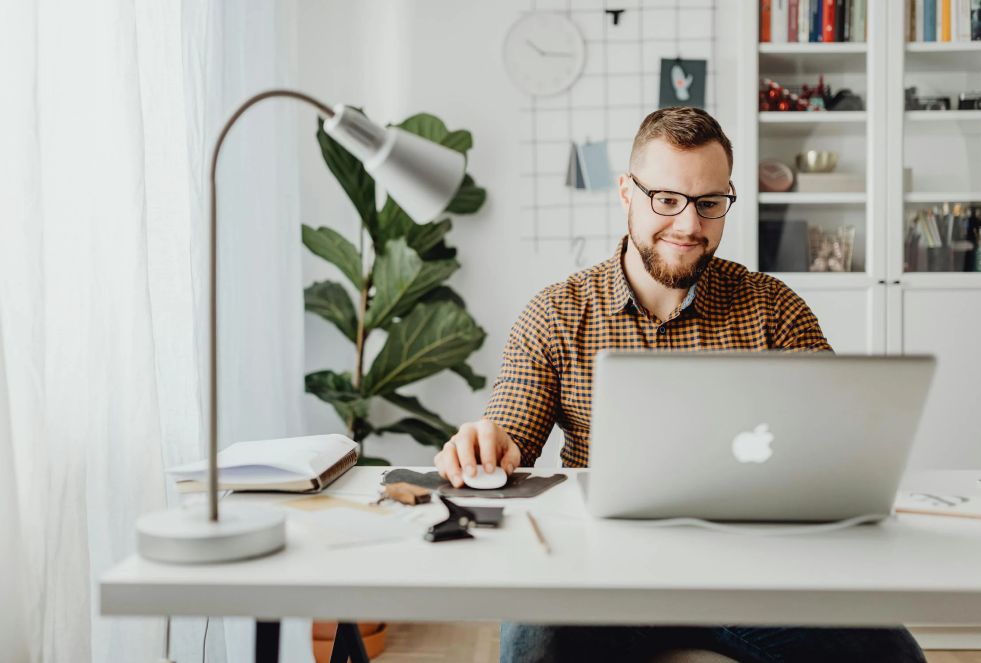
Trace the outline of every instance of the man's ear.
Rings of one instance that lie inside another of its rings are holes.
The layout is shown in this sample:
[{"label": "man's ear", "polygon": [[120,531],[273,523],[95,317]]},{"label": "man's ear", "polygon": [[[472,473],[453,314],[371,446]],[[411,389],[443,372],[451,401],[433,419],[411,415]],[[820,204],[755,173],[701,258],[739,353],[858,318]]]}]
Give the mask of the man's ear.
[{"label": "man's ear", "polygon": [[623,172],[619,177],[618,181],[619,189],[619,197],[624,213],[627,213],[629,209],[631,198],[635,188],[629,175]]}]

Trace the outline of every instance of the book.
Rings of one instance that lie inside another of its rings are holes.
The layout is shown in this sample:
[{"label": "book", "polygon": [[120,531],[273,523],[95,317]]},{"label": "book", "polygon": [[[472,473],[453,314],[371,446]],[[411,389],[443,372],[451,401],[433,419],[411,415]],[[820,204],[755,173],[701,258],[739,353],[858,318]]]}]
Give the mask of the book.
[{"label": "book", "polygon": [[853,27],[854,0],[845,0],[845,4],[844,11],[845,9],[844,29],[842,39],[842,41],[849,42],[854,41],[852,33]]},{"label": "book", "polygon": [[951,0],[940,0],[941,5],[940,18],[941,25],[940,30],[940,41],[949,42],[951,41]]},{"label": "book", "polygon": [[811,17],[811,21],[809,37],[809,42],[819,42],[823,41],[823,7],[825,0],[810,0]]},{"label": "book", "polygon": [[845,41],[845,23],[847,14],[846,7],[846,0],[836,0],[835,5],[835,18],[834,41],[839,42]]},{"label": "book", "polygon": [[774,43],[787,43],[788,39],[788,0],[770,0],[771,16],[770,40]]},{"label": "book", "polygon": [[800,0],[788,0],[788,29],[787,42],[798,42],[798,26],[799,24],[798,15]]},{"label": "book", "polygon": [[[333,434],[279,439],[238,442],[218,453],[218,490],[253,491],[267,491],[309,493],[319,492],[356,464],[358,457],[356,443],[344,436]],[[176,480],[175,488],[178,493],[203,492],[207,490],[208,460],[204,459],[167,470],[167,474]]]},{"label": "book", "polygon": [[771,0],[760,0],[760,42],[762,43],[771,41]]},{"label": "book", "polygon": [[936,0],[924,0],[924,34],[923,41],[928,42],[935,42],[937,38],[936,28],[937,22]]},{"label": "book", "polygon": [[925,41],[925,0],[914,0],[915,4],[915,36],[914,41],[921,42]]},{"label": "book", "polygon": [[810,38],[811,9],[810,8],[811,0],[799,0],[798,15],[798,42],[808,42]]},{"label": "book", "polygon": [[981,519],[981,498],[977,497],[961,496],[939,495],[899,491],[894,504],[894,511],[898,513],[905,513],[962,517]]},{"label": "book", "polygon": [[867,21],[866,23],[867,0],[854,0],[853,9],[852,32],[852,41],[859,42],[863,42],[867,41],[866,30]]},{"label": "book", "polygon": [[974,41],[981,40],[981,0],[970,0],[970,26],[971,40]]},{"label": "book", "polygon": [[821,41],[826,42],[835,42],[835,37],[836,13],[835,15],[837,0],[824,0],[822,14],[823,14],[822,33],[822,37]]}]

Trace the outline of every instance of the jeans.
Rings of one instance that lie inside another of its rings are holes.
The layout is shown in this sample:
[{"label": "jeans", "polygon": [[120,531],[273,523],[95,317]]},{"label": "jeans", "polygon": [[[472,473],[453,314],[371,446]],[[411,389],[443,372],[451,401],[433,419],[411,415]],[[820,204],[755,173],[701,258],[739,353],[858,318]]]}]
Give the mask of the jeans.
[{"label": "jeans", "polygon": [[744,627],[635,627],[553,626],[504,623],[501,629],[501,663],[637,662],[644,663],[658,653],[672,649],[706,649],[722,654],[742,663],[810,663],[814,662],[857,663],[925,663],[923,652],[905,628],[766,628]]}]

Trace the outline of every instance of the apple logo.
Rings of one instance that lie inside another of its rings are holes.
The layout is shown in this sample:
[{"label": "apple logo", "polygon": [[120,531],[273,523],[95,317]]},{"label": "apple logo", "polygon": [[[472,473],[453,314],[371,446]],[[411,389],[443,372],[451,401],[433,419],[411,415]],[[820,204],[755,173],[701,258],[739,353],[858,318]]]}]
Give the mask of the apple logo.
[{"label": "apple logo", "polygon": [[732,440],[732,451],[734,456],[740,463],[762,463],[768,460],[773,452],[770,445],[775,436],[770,432],[767,424],[761,423],[751,432],[741,432]]}]

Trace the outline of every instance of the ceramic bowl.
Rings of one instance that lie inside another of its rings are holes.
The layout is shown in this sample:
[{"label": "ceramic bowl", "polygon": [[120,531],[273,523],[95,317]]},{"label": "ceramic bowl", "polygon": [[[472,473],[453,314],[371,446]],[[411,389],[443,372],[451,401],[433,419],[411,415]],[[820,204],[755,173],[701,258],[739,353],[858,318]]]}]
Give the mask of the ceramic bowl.
[{"label": "ceramic bowl", "polygon": [[796,155],[796,164],[799,172],[806,173],[828,173],[833,171],[837,164],[838,155],[836,152],[812,150]]}]

